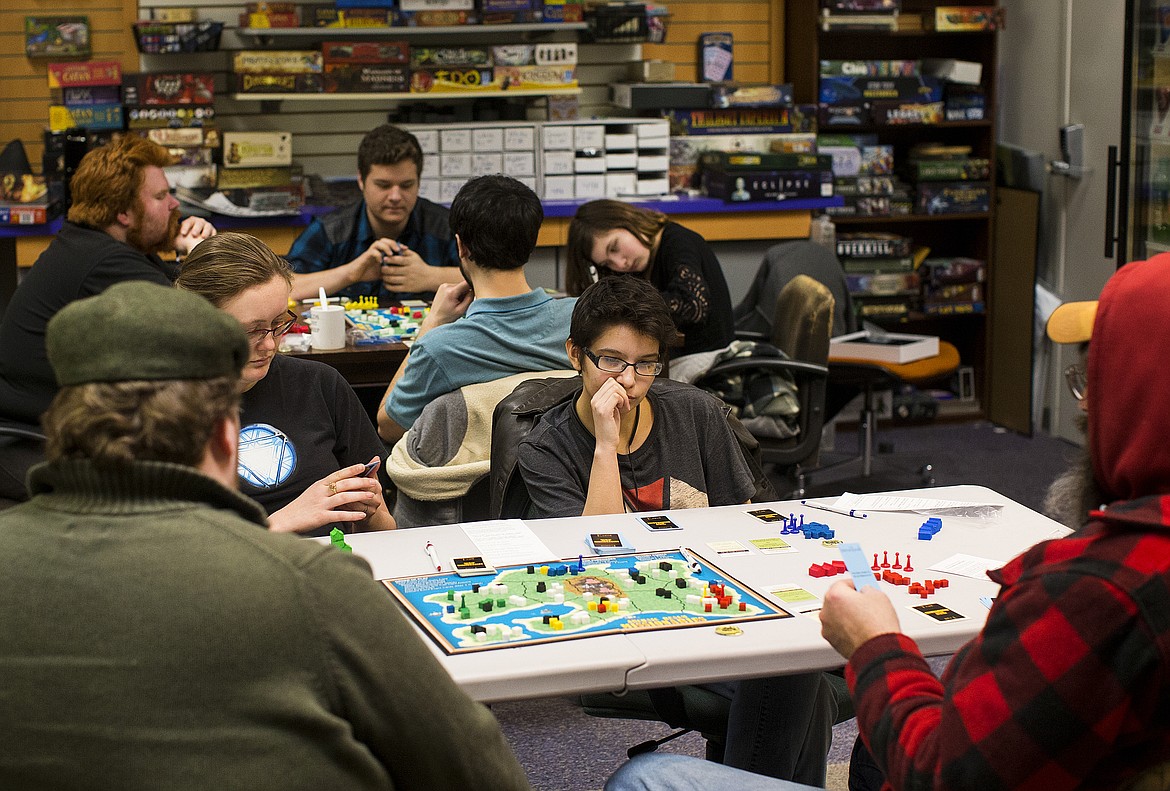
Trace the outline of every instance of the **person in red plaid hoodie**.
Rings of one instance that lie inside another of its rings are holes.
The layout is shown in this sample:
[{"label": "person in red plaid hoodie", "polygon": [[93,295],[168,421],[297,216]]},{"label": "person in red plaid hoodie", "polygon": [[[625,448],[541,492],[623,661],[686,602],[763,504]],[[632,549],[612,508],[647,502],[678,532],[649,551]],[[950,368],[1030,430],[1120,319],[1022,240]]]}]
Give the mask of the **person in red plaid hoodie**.
[{"label": "person in red plaid hoodie", "polygon": [[[836,582],[827,592],[821,614],[823,636],[848,662],[845,674],[855,701],[860,734],[886,778],[885,788],[1056,791],[1063,789],[1170,789],[1170,407],[1170,369],[1161,358],[1170,346],[1170,253],[1124,266],[1107,283],[1097,303],[1066,303],[1051,316],[1048,334],[1060,343],[1090,340],[1085,388],[1093,479],[1103,504],[1082,529],[1066,537],[1042,542],[989,575],[1002,586],[981,633],[957,653],[940,679],[934,677],[915,643],[900,632],[898,617],[888,597],[876,589],[855,590],[851,581]],[[696,766],[679,757],[653,755],[636,758],[612,777],[606,791],[708,788],[791,789],[797,786],[711,764]]]}]

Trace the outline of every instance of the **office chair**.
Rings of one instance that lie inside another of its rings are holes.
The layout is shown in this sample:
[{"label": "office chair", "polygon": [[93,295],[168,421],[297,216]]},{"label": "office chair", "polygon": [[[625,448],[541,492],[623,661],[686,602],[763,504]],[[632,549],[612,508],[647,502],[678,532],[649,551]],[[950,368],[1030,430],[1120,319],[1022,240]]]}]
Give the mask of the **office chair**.
[{"label": "office chair", "polygon": [[[960,358],[956,347],[948,342],[939,340],[939,354],[932,357],[902,364],[834,357],[829,359],[829,380],[834,383],[861,388],[863,400],[859,420],[859,456],[821,469],[830,469],[850,463],[860,462],[862,478],[872,476],[878,415],[875,400],[876,393],[886,390],[895,390],[907,384],[919,387],[938,382],[952,375],[959,366]],[[925,461],[919,468],[922,484],[934,485],[933,466]]]},{"label": "office chair", "polygon": [[705,389],[715,389],[715,384],[728,375],[757,376],[790,376],[795,383],[798,406],[796,435],[784,440],[756,433],[763,463],[774,465],[788,480],[791,489],[785,495],[803,496],[805,487],[805,470],[817,463],[825,412],[828,351],[834,316],[835,299],[827,287],[808,275],[798,274],[781,288],[775,300],[768,338],[788,359],[763,357],[736,358],[717,363],[694,383]]}]

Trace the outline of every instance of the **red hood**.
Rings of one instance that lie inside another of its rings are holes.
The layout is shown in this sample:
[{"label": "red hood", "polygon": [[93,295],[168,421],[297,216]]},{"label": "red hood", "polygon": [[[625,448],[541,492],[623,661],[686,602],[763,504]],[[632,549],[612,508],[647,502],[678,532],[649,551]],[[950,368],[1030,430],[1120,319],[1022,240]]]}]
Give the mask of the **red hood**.
[{"label": "red hood", "polygon": [[1087,376],[1088,382],[1089,439],[1095,476],[1106,502],[1131,500],[1148,495],[1170,493],[1170,252],[1124,266],[1108,281],[1101,295],[1090,342]]}]

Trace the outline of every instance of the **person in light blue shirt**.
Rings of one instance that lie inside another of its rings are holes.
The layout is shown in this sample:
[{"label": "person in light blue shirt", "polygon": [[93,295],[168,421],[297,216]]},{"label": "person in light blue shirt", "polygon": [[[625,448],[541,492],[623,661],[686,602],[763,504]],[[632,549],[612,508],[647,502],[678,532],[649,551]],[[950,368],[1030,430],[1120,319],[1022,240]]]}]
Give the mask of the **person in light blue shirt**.
[{"label": "person in light blue shirt", "polygon": [[378,417],[378,432],[386,442],[396,442],[410,427],[426,405],[439,396],[471,384],[491,381],[522,372],[561,370],[571,368],[565,346],[575,299],[556,299],[527,283],[524,267],[534,250],[544,211],[536,193],[518,181],[500,174],[470,179],[457,194],[450,208],[450,227],[454,233],[465,282],[439,286],[429,315],[423,320],[409,355],[387,388]]}]

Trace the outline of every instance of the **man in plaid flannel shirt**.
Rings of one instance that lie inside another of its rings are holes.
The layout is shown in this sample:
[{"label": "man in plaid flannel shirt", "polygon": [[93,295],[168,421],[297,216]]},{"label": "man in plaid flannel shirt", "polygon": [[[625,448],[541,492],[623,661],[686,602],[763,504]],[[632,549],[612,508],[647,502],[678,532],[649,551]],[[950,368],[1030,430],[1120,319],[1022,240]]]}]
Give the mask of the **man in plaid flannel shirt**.
[{"label": "man in plaid flannel shirt", "polygon": [[[1161,358],[1170,344],[1170,253],[1126,265],[1111,278],[1097,303],[1066,303],[1050,318],[1049,335],[1059,342],[1089,341],[1086,397],[1093,478],[1103,504],[1079,532],[1039,544],[989,575],[1002,586],[981,633],[956,654],[940,680],[933,675],[914,642],[900,633],[898,617],[888,598],[878,590],[855,591],[851,581],[838,582],[827,592],[821,614],[823,635],[848,661],[846,676],[855,700],[860,734],[885,775],[887,789],[1134,789],[1170,789],[1170,449],[1170,369]],[[677,756],[641,756],[614,775],[607,790],[736,787],[738,791],[792,789],[796,786],[718,766],[696,767]]]}]

